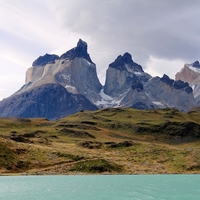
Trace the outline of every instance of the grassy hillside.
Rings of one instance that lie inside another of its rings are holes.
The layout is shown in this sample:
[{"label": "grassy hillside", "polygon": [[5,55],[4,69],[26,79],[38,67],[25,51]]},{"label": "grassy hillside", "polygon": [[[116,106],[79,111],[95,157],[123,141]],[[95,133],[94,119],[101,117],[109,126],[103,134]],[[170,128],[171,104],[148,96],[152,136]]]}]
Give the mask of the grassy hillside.
[{"label": "grassy hillside", "polygon": [[145,111],[115,108],[116,109],[104,109],[96,111],[84,111],[54,122],[47,121],[46,119],[26,119],[16,118],[0,119],[0,174],[64,174],[93,173],[116,174],[120,173],[127,174],[136,174],[177,173],[200,173],[200,112],[195,111],[188,113],[184,113],[171,109]]}]

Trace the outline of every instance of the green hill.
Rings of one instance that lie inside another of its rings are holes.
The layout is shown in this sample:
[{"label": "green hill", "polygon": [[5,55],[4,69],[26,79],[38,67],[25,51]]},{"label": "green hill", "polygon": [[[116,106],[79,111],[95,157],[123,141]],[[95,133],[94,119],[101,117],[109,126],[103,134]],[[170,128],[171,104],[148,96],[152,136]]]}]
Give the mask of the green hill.
[{"label": "green hill", "polygon": [[193,111],[188,113],[183,113],[172,109],[154,110],[144,111],[132,109],[111,108],[107,108],[96,111],[83,111],[73,115],[54,122],[43,119],[30,119],[14,118],[0,119],[0,175],[13,174],[78,174],[82,173],[125,174],[140,174],[175,173],[200,173],[200,112]]}]

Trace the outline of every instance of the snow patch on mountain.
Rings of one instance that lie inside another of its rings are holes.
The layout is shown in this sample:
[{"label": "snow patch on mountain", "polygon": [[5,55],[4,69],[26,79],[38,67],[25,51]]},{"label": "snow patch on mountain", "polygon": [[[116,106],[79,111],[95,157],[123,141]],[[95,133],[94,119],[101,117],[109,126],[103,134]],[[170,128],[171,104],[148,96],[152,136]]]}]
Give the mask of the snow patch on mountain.
[{"label": "snow patch on mountain", "polygon": [[65,87],[67,91],[73,94],[77,94],[78,92],[76,87],[70,85],[66,85]]},{"label": "snow patch on mountain", "polygon": [[151,102],[159,107],[160,106],[164,106],[164,104],[162,102],[158,101],[153,101]]},{"label": "snow patch on mountain", "polygon": [[125,67],[128,72],[132,74],[141,75],[143,75],[143,72],[138,72],[134,70],[134,69],[129,66],[131,65],[125,64]]},{"label": "snow patch on mountain", "polygon": [[96,102],[93,103],[96,105],[96,106],[104,108],[109,107],[120,107],[123,105],[120,105],[120,104],[122,100],[126,95],[128,91],[127,91],[120,95],[114,98],[104,93],[104,89],[102,89],[99,94],[101,96],[101,100],[100,100]]},{"label": "snow patch on mountain", "polygon": [[198,73],[200,73],[200,69],[197,68],[190,65],[188,65],[189,69],[190,69]]}]

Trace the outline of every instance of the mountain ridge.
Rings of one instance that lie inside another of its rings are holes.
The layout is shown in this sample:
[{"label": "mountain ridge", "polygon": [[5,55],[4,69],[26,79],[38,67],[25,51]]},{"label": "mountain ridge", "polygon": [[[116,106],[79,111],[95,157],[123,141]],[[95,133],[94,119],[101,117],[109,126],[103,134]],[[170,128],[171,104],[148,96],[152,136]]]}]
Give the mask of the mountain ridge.
[{"label": "mountain ridge", "polygon": [[[56,119],[64,116],[63,111],[66,111],[66,116],[85,109],[96,109],[106,107],[130,107],[138,109],[153,109],[171,107],[186,112],[197,106],[197,105],[193,96],[192,89],[189,84],[179,80],[174,81],[166,75],[160,78],[158,77],[153,77],[144,71],[141,65],[134,62],[130,53],[127,52],[122,55],[119,55],[113,62],[109,64],[106,73],[105,85],[103,87],[98,79],[95,62],[93,63],[87,50],[87,43],[80,39],[79,40],[76,46],[60,56],[47,54],[38,57],[33,63],[31,67],[27,69],[26,76],[26,82],[24,86],[10,97],[0,102],[0,116],[7,117],[5,116],[39,117],[38,114],[32,115],[35,111],[25,111],[23,115],[21,114],[22,110],[17,112],[17,108],[23,108],[28,103],[31,108],[35,107],[40,108],[39,113],[42,113],[42,105],[49,99],[54,98],[56,102],[52,102],[49,106],[49,108],[52,112],[51,117],[49,117],[48,110],[46,107],[46,114],[40,116],[52,119]],[[55,97],[52,91],[55,86],[57,91],[66,90],[63,94],[70,96],[73,100],[69,106],[68,102],[62,100],[66,95],[62,96],[62,93],[58,92],[59,96]],[[60,101],[63,103],[59,105],[64,109],[52,110],[51,108],[58,105]],[[40,101],[31,101],[33,96],[37,96]],[[15,100],[17,96],[22,101],[18,101],[18,106],[15,105]],[[66,106],[70,110],[74,110],[69,112],[63,108]],[[30,91],[36,91],[31,97]],[[33,90],[36,88],[44,88],[40,90]],[[77,106],[81,104],[80,109],[76,109]],[[195,62],[194,66],[198,66],[198,62]],[[13,105],[9,108],[4,105]],[[48,87],[50,83],[53,87]],[[59,86],[58,85],[62,86],[62,90]],[[28,96],[30,98],[24,98]]]}]

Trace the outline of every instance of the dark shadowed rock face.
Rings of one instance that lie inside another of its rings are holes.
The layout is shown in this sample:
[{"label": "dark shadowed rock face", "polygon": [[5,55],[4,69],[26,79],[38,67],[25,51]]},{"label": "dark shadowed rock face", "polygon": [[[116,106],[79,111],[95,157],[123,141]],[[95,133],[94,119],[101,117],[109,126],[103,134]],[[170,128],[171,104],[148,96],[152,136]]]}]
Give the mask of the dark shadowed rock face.
[{"label": "dark shadowed rock face", "polygon": [[59,56],[55,55],[46,54],[43,56],[41,56],[33,62],[32,66],[45,66],[47,64],[54,64],[56,59],[57,61],[59,58]]},{"label": "dark shadowed rock face", "polygon": [[90,62],[93,63],[87,51],[87,43],[80,39],[79,40],[76,47],[68,51],[62,55],[61,55],[60,59],[67,59],[72,60],[76,58],[76,57],[79,58],[84,58]]},{"label": "dark shadowed rock face", "polygon": [[187,82],[184,82],[180,80],[176,81],[173,81],[175,80],[169,78],[168,76],[164,74],[162,78],[160,80],[170,86],[173,87],[178,90],[182,90],[187,92],[188,93],[192,93],[193,90],[192,89]]},{"label": "dark shadowed rock face", "polygon": [[133,62],[132,57],[129,53],[126,52],[123,56],[119,55],[115,61],[108,66],[119,70],[127,70],[127,69],[126,65],[128,64],[131,69],[132,70],[136,72],[143,72],[143,70],[141,66],[136,63]]},{"label": "dark shadowed rock face", "polygon": [[138,92],[143,90],[143,85],[138,79],[134,79],[136,80],[133,80],[131,87],[134,91],[136,89]]},{"label": "dark shadowed rock face", "polygon": [[199,68],[200,70],[200,65],[199,61],[196,61],[190,65],[194,66],[192,67]]},{"label": "dark shadowed rock face", "polygon": [[162,78],[160,80],[170,86],[172,86],[174,81],[174,80],[169,78],[165,73]]},{"label": "dark shadowed rock face", "polygon": [[173,83],[175,89],[187,91],[185,92],[190,93],[193,91],[192,89],[187,82],[184,82],[180,80],[176,81],[174,81],[174,85]]},{"label": "dark shadowed rock face", "polygon": [[77,94],[79,95],[74,95],[70,93],[62,86],[58,84],[46,84],[23,93],[6,99],[0,102],[0,117],[7,117],[12,116],[28,118],[38,118],[43,117],[52,120],[67,116],[73,114],[82,110],[96,110],[97,108],[87,99],[83,95]]}]

